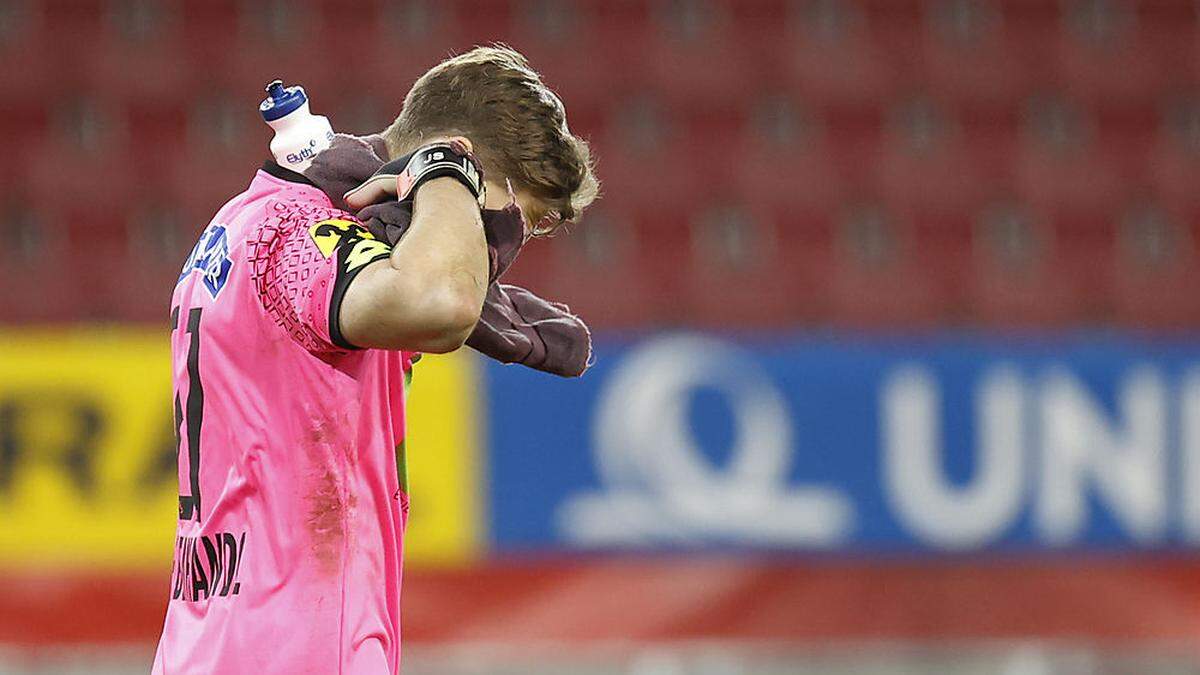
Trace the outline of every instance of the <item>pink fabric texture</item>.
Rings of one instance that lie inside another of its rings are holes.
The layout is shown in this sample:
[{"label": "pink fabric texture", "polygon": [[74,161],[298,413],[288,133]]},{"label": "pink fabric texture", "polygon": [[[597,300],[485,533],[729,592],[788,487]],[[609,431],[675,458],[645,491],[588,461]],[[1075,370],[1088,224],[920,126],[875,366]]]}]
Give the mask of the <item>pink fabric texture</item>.
[{"label": "pink fabric texture", "polygon": [[[303,347],[314,352],[337,350],[331,343],[327,321],[319,321],[316,317],[327,317],[333,270],[310,237],[309,226],[322,220],[338,218],[353,220],[349,215],[337,210],[295,200],[271,202],[264,222],[252,233],[253,239],[246,242],[251,276],[263,307],[276,322]],[[312,293],[318,287],[322,292]]]}]

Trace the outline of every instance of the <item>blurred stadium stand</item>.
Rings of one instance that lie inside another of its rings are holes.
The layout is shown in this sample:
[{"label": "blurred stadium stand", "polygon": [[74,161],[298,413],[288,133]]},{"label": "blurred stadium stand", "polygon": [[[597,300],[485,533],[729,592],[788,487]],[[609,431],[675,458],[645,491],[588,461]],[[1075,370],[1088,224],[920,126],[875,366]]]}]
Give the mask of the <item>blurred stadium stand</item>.
[{"label": "blurred stadium stand", "polygon": [[[577,230],[614,230],[551,243],[545,255],[564,264],[518,265],[515,274],[564,291],[601,326],[610,325],[1064,325],[1195,326],[1197,310],[1187,297],[1138,302],[1175,278],[1162,265],[1189,268],[1200,200],[1200,42],[1194,3],[1163,1],[943,1],[606,0],[434,2],[31,0],[0,4],[0,128],[10,160],[3,167],[3,201],[30,211],[14,225],[20,237],[63,248],[36,254],[81,261],[79,285],[101,278],[121,299],[82,310],[61,294],[9,297],[5,320],[148,320],[162,314],[163,294],[194,233],[264,157],[268,131],[252,114],[265,80],[276,74],[307,85],[315,105],[345,131],[363,133],[385,126],[415,75],[446,54],[483,41],[506,40],[526,52],[566,101],[572,127],[593,142],[608,197]],[[132,279],[107,278],[128,259],[163,261]],[[631,307],[600,306],[617,277]],[[573,263],[578,255],[611,271],[599,276]],[[62,180],[63,166],[100,180]],[[60,267],[32,265],[29,273],[58,277]]]},{"label": "blurred stadium stand", "polygon": [[[571,128],[592,143],[605,195],[569,233],[526,247],[510,278],[565,300],[601,333],[684,328],[730,332],[806,328],[903,335],[946,328],[991,332],[1089,328],[1132,334],[1147,330],[1188,334],[1200,326],[1200,3],[1188,0],[146,0],[0,0],[0,241],[0,327],[85,323],[161,325],[181,263],[213,212],[246,184],[265,158],[270,134],[255,110],[269,79],[302,84],[339,132],[369,133],[387,125],[416,76],[449,54],[499,40],[520,49],[565,101]],[[1200,673],[1200,571],[1187,554],[1148,563],[1066,557],[1043,564],[972,559],[887,560],[650,557],[611,560],[531,555],[460,568],[417,564],[405,581],[406,668],[413,673],[849,674],[910,673],[1041,675]],[[168,569],[77,578],[21,568],[0,587],[0,673],[140,673],[161,623]]]}]

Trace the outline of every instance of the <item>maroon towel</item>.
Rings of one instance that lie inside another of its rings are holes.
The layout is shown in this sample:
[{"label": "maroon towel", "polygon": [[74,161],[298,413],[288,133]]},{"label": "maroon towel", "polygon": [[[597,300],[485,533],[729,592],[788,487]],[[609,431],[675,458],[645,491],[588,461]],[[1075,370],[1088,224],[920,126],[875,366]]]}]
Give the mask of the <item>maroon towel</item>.
[{"label": "maroon towel", "polygon": [[[591,339],[587,325],[563,304],[548,301],[521,287],[499,283],[498,279],[514,261],[526,240],[521,212],[514,200],[503,210],[484,210],[482,214],[489,255],[489,284],[480,319],[466,344],[487,356],[503,363],[518,363],[553,374],[571,377],[582,375],[590,365]],[[386,149],[379,136],[359,137],[338,134],[330,147],[316,157],[305,175],[327,194],[335,206],[346,209],[343,195],[366,180],[382,165]],[[392,201],[369,205],[355,214],[374,235],[395,245],[407,230],[411,220],[411,204]]]}]

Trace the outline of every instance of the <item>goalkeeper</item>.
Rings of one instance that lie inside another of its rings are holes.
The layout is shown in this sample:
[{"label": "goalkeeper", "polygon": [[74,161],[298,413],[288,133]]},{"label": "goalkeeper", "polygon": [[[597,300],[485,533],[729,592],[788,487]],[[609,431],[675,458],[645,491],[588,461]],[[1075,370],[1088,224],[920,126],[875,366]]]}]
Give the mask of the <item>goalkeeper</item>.
[{"label": "goalkeeper", "polygon": [[[308,673],[377,674],[399,672],[402,540],[408,514],[408,489],[404,472],[405,377],[417,352],[452,352],[477,333],[486,300],[501,316],[527,299],[494,300],[495,278],[514,253],[491,241],[484,222],[500,213],[519,219],[517,247],[529,232],[549,231],[574,218],[598,193],[586,145],[568,131],[563,106],[519,53],[506,48],[486,47],[446,60],[417,80],[378,146],[388,164],[340,203],[307,177],[268,161],[246,188],[218,211],[196,245],[174,290],[171,308],[175,423],[179,453],[179,515],[169,603],[153,673]],[[370,230],[350,211],[393,195],[406,212],[402,239]],[[502,354],[503,329],[476,347]]]}]

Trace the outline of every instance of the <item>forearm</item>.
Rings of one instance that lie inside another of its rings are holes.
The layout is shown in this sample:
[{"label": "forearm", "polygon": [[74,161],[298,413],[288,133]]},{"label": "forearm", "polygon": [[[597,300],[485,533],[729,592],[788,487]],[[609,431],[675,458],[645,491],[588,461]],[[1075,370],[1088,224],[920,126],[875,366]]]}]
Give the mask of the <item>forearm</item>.
[{"label": "forearm", "polygon": [[421,283],[432,293],[449,293],[459,295],[477,309],[481,308],[487,285],[488,267],[486,243],[478,205],[468,190],[456,180],[444,177],[432,180],[421,186],[414,200],[414,214],[409,230],[393,250],[390,263],[397,272]]}]

